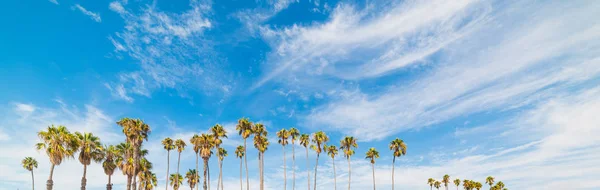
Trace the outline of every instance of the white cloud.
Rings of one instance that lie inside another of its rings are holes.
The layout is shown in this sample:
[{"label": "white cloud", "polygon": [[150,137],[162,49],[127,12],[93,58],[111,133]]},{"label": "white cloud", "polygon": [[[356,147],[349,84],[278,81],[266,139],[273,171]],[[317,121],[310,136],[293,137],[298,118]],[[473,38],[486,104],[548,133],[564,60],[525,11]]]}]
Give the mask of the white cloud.
[{"label": "white cloud", "polygon": [[59,4],[57,0],[48,0],[48,1],[57,5]]},{"label": "white cloud", "polygon": [[120,14],[123,14],[127,13],[127,12],[120,2],[116,1],[109,3],[109,9],[110,9]]},{"label": "white cloud", "polygon": [[101,18],[99,13],[95,13],[91,11],[86,10],[85,8],[78,4],[74,4],[76,5],[72,8],[75,9],[76,9],[80,11],[84,14],[88,16],[93,20],[100,23],[101,22]]}]

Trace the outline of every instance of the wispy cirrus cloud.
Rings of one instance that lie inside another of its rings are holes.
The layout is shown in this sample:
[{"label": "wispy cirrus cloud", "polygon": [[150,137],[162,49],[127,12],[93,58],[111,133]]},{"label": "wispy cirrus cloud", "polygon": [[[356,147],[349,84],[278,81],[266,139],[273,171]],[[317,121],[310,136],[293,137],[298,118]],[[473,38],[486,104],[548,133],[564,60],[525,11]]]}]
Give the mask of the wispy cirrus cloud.
[{"label": "wispy cirrus cloud", "polygon": [[98,13],[93,12],[88,10],[82,6],[78,4],[76,4],[71,8],[74,10],[78,10],[84,14],[88,16],[93,20],[99,23],[102,21],[101,18],[100,14]]},{"label": "wispy cirrus cloud", "polygon": [[47,0],[50,2],[54,4],[59,5],[58,1],[56,0]]}]

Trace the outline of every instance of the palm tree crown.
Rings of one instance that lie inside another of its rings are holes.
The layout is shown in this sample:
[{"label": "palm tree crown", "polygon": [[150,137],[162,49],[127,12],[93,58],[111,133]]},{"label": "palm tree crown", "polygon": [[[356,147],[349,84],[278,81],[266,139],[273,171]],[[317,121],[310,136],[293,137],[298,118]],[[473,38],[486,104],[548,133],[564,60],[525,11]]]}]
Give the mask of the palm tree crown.
[{"label": "palm tree crown", "polygon": [[179,174],[171,174],[169,179],[170,183],[170,185],[174,188],[172,189],[178,190],[181,185],[182,185],[183,181],[183,177]]},{"label": "palm tree crown", "polygon": [[78,142],[74,135],[69,132],[65,126],[56,126],[52,125],[48,127],[46,131],[42,131],[38,132],[38,137],[44,142],[36,144],[36,149],[40,150],[44,149],[52,164],[55,165],[60,165],[64,159],[68,158],[72,158],[77,150],[77,147],[79,147]]},{"label": "palm tree crown", "polygon": [[22,161],[22,167],[27,170],[30,171],[34,170],[33,169],[38,167],[38,163],[34,158],[30,157],[25,157]]},{"label": "palm tree crown", "polygon": [[187,179],[187,182],[190,188],[193,189],[198,184],[199,180],[199,176],[197,170],[193,169],[189,169],[189,170],[186,174],[185,178]]}]

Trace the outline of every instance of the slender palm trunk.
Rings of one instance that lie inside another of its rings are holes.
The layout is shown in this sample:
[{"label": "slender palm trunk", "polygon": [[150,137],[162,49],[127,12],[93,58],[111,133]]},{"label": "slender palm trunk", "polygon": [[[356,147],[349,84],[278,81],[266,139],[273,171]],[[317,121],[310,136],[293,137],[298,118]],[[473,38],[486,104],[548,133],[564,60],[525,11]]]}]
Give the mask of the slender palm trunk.
[{"label": "slender palm trunk", "polygon": [[137,175],[139,162],[139,151],[140,145],[135,145],[133,156],[134,160],[133,173],[132,179],[133,177],[132,184],[133,190],[136,190],[137,188],[137,181],[135,176]]},{"label": "slender palm trunk", "polygon": [[34,177],[33,169],[31,170],[32,182],[32,190],[36,189],[35,188],[35,186],[34,183],[35,183],[34,180],[35,182]]},{"label": "slender palm trunk", "polygon": [[219,180],[221,187],[221,188],[219,189],[224,190],[223,184],[222,173],[223,175],[222,166],[223,162],[222,160],[218,160],[220,161],[219,166],[219,174],[220,172],[219,176]]},{"label": "slender palm trunk", "polygon": [[177,172],[178,176],[179,175],[180,161],[181,152],[179,152],[178,155]]},{"label": "slender palm trunk", "polygon": [[336,177],[337,178],[335,166],[335,161],[333,157],[332,160],[333,165],[334,181],[334,190],[337,190],[337,182],[335,181],[337,181]]},{"label": "slender palm trunk", "polygon": [[262,176],[263,178],[262,173],[262,163],[261,154],[259,150],[258,156],[259,162],[258,160],[259,168],[259,189],[262,190],[262,181],[263,180]]},{"label": "slender palm trunk", "polygon": [[204,175],[203,185],[203,189],[206,190],[208,189],[207,184],[207,175],[208,159],[203,159],[204,163],[203,175]]},{"label": "slender palm trunk", "polygon": [[85,190],[86,188],[86,184],[87,180],[86,179],[87,169],[87,165],[84,164],[84,167],[83,176],[81,180],[81,190]]},{"label": "slender palm trunk", "polygon": [[[306,151],[306,159],[307,163],[306,167],[309,168],[310,168],[310,163],[308,155],[308,147],[305,147]],[[308,190],[310,190],[310,180],[311,182],[310,176],[310,172],[311,171],[307,170],[307,178],[308,186]]]},{"label": "slender palm trunk", "polygon": [[295,147],[293,142],[292,144],[292,148],[293,164],[292,170],[293,172],[293,189],[291,190],[295,190]]},{"label": "slender palm trunk", "polygon": [[55,166],[56,165],[52,164],[49,177],[47,181],[47,190],[52,190],[53,188],[53,183],[52,176],[53,178],[53,173]]},{"label": "slender palm trunk", "polygon": [[[199,173],[198,162],[198,153],[194,154],[196,155],[196,179],[200,178],[199,177]],[[199,189],[199,185],[196,185],[196,190],[197,190]]]},{"label": "slender palm trunk", "polygon": [[286,190],[287,184],[286,165],[286,161],[285,146],[282,146],[283,152],[283,161],[284,177],[284,190]]},{"label": "slender palm trunk", "polygon": [[240,159],[240,190],[243,190],[243,187],[242,174],[243,176],[242,172],[242,168],[243,162],[241,158]]},{"label": "slender palm trunk", "polygon": [[107,190],[112,190],[111,175],[108,175],[108,179]]},{"label": "slender palm trunk", "polygon": [[313,187],[314,185],[313,189],[316,190],[317,188],[316,189],[317,181],[316,183],[317,179],[317,170],[318,166],[319,154],[317,153],[315,168],[314,178],[314,182]]},{"label": "slender palm trunk", "polygon": [[127,190],[130,190],[131,189],[132,177],[131,175],[127,175]]},{"label": "slender palm trunk", "polygon": [[244,154],[244,162],[246,173],[246,180],[247,190],[251,189],[249,187],[249,176],[248,171],[247,158],[247,147],[246,138],[244,138],[244,151],[246,154]]},{"label": "slender palm trunk", "polygon": [[168,184],[169,180],[169,174],[170,158],[170,150],[168,150],[167,159],[167,168],[165,186],[166,184],[165,190],[168,190],[169,184],[168,186],[169,182]]},{"label": "slender palm trunk", "polygon": [[374,165],[375,164],[372,164],[372,168],[373,180],[373,189],[375,190],[376,188],[375,177],[375,173],[374,170],[375,172]]},{"label": "slender palm trunk", "polygon": [[210,190],[211,188],[210,182],[211,184],[210,177],[210,165],[207,165],[208,177],[207,175],[208,179],[208,189]]},{"label": "slender palm trunk", "polygon": [[396,159],[395,155],[393,158],[392,173],[392,190],[394,190],[394,180],[395,182],[394,177],[395,161],[395,157]]},{"label": "slender palm trunk", "polygon": [[348,162],[348,179],[349,177],[348,184],[348,190],[350,190],[351,182],[351,169],[350,158],[349,155],[347,158]]}]

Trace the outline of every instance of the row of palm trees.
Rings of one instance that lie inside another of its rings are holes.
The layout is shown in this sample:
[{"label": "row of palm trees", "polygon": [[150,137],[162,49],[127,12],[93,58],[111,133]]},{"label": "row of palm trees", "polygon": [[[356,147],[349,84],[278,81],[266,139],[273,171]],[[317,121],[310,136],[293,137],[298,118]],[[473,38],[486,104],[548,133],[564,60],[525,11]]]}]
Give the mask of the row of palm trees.
[{"label": "row of palm trees", "polygon": [[[434,187],[439,190],[439,189],[442,185],[443,184],[446,190],[448,190],[448,185],[450,182],[450,176],[446,174],[446,175],[443,176],[442,181],[438,181],[432,178],[428,178],[427,184],[430,185],[430,190]],[[495,178],[491,176],[488,176],[485,183],[489,185],[490,186],[490,190],[508,190],[502,181],[497,181],[499,182],[495,183]],[[466,179],[462,181],[463,186],[465,190],[479,190],[481,189],[483,185],[479,182],[471,180],[466,180]],[[457,189],[458,190],[459,187],[461,183],[461,179],[456,179],[453,181]]]}]

